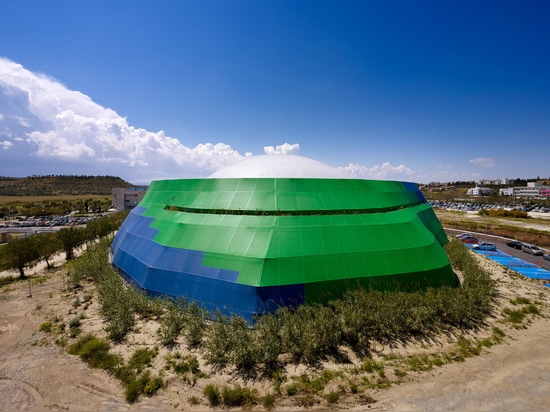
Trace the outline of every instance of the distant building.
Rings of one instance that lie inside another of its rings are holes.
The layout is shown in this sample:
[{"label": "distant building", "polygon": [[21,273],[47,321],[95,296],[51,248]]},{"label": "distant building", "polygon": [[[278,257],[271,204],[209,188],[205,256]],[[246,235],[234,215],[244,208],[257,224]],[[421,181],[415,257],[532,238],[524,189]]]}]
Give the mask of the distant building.
[{"label": "distant building", "polygon": [[145,195],[148,187],[146,186],[136,186],[138,187],[126,188],[112,188],[112,202],[117,211],[123,211],[130,210],[137,206],[141,201]]},{"label": "distant building", "polygon": [[499,189],[499,195],[502,196],[513,196],[514,194],[514,189],[513,187],[509,187],[507,188],[503,188]]},{"label": "distant building", "polygon": [[492,189],[489,188],[476,186],[476,187],[468,189],[467,192],[468,195],[480,196],[484,196],[489,195],[492,193]]},{"label": "distant building", "polygon": [[505,185],[510,184],[510,182],[508,178],[501,178],[503,179],[498,179],[490,180],[484,179],[477,182],[476,183],[482,186],[485,185]]},{"label": "distant building", "polygon": [[514,196],[515,198],[538,199],[546,199],[550,198],[550,187],[544,186],[539,182],[528,182],[526,187],[513,187],[502,189],[500,189],[499,193],[504,196]]}]

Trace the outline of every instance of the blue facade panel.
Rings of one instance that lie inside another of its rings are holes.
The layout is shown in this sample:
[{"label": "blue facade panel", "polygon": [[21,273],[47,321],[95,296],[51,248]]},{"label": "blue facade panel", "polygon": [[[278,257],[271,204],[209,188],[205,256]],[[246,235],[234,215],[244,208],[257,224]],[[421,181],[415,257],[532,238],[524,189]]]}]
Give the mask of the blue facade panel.
[{"label": "blue facade panel", "polygon": [[[158,231],[150,227],[154,219],[142,215],[146,208],[138,206],[134,208],[121,227],[111,247],[113,257],[112,264],[129,283],[153,296],[162,296],[191,298],[206,309],[212,314],[218,310],[227,315],[235,314],[252,323],[255,315],[276,310],[281,305],[296,306],[304,303],[304,285],[286,285],[260,288],[236,283],[239,273],[235,271],[205,266],[203,264],[205,252],[167,247],[154,242],[154,237]],[[124,244],[119,243],[124,237]]]}]

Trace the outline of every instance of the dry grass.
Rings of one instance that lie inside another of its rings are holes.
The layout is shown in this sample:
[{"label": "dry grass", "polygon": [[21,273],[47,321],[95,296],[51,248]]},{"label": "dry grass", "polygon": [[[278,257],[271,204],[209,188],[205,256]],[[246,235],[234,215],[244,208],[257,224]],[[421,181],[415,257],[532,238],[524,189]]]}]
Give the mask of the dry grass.
[{"label": "dry grass", "polygon": [[95,199],[102,200],[110,197],[106,195],[102,195],[88,194],[84,195],[56,195],[34,196],[0,196],[0,206],[7,205],[21,205],[25,203],[32,203],[48,201],[78,200],[85,199]]}]

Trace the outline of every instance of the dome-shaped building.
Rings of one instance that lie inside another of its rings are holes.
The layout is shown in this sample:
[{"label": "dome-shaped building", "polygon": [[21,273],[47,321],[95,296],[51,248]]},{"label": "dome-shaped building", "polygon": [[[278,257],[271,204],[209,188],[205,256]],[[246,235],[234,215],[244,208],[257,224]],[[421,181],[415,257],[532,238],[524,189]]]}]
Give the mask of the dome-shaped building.
[{"label": "dome-shaped building", "polygon": [[443,247],[447,238],[437,218],[416,184],[406,182],[350,179],[341,178],[336,170],[313,160],[297,156],[270,155],[247,158],[215,173],[208,178],[153,181],[140,205],[133,209],[119,230],[111,246],[112,264],[129,282],[153,295],[166,295],[195,301],[212,312],[218,309],[227,314],[237,314],[252,322],[255,315],[276,310],[279,306],[324,301],[339,297],[346,289],[359,287],[410,290],[458,284]]}]

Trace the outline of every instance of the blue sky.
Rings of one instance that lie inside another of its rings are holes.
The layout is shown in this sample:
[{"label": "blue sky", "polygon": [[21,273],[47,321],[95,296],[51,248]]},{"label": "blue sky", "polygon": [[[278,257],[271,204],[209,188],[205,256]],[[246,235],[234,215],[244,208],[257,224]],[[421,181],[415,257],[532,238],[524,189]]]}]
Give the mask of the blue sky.
[{"label": "blue sky", "polygon": [[550,177],[550,1],[408,1],[198,0],[102,1],[0,0],[0,176],[19,176],[54,174],[112,174],[137,184],[156,179],[205,176],[248,155],[291,153],[313,158],[354,177],[413,181],[420,183],[483,179]]}]

